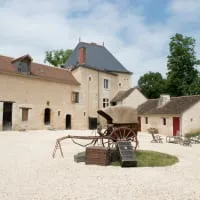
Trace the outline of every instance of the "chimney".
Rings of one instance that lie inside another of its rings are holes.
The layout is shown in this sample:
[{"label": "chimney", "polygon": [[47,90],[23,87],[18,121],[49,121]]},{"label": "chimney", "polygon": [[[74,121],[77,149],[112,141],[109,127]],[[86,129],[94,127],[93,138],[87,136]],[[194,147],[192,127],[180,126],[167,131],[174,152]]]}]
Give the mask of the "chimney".
[{"label": "chimney", "polygon": [[166,94],[162,94],[162,96],[161,94],[158,102],[158,107],[161,107],[167,104],[170,100],[170,95]]},{"label": "chimney", "polygon": [[86,62],[86,48],[85,47],[81,47],[80,49],[79,47],[78,54],[78,64],[85,64]]}]

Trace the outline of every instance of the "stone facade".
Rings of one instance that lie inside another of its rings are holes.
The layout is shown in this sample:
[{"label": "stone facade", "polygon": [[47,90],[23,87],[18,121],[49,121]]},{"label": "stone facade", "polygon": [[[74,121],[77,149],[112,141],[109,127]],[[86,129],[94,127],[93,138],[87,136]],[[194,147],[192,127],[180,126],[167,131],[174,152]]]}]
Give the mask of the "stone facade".
[{"label": "stone facade", "polygon": [[[177,135],[181,135],[183,136],[188,133],[194,132],[200,130],[200,122],[199,124],[200,117],[200,113],[197,111],[200,110],[200,95],[173,97],[168,96],[170,95],[161,95],[161,98],[157,99],[148,100],[143,104],[139,106],[138,111],[141,121],[141,131],[147,132],[149,128],[157,128],[160,134],[168,136]],[[167,97],[163,101],[163,97]]]},{"label": "stone facade", "polygon": [[[74,129],[80,129],[87,128],[83,126],[84,119],[84,115],[79,114],[84,112],[84,105],[72,103],[71,99],[71,95],[73,91],[79,91],[79,87],[67,84],[57,83],[50,81],[40,80],[24,76],[17,76],[6,74],[0,74],[0,91],[1,96],[0,103],[0,130],[2,130],[3,112],[3,104],[6,102],[12,102],[12,130],[29,129],[41,129],[50,128],[61,129],[65,129],[65,121],[66,115],[71,115],[71,124]],[[46,108],[50,108],[50,124],[45,126],[44,122],[44,113]],[[22,108],[28,108],[28,121],[22,121]]]},{"label": "stone facade", "polygon": [[[7,129],[7,127],[3,123],[6,113],[4,109],[6,104],[12,105],[11,114],[11,124],[10,129],[15,130],[48,129],[46,128],[57,129],[64,129],[68,128],[77,129],[89,129],[89,117],[98,119],[97,110],[102,109],[110,105],[110,101],[119,90],[126,90],[132,86],[132,78],[130,73],[109,73],[85,67],[79,67],[71,71],[72,75],[80,84],[73,84],[65,82],[59,82],[41,77],[33,76],[28,74],[4,72],[0,70],[0,130]],[[78,102],[72,102],[72,93],[75,92],[79,94],[79,98]],[[66,117],[70,115],[71,126],[67,127]],[[66,69],[56,69],[56,72],[66,72]],[[45,122],[45,117],[49,118],[49,123]],[[43,69],[39,69],[41,73],[45,73]],[[45,65],[45,69],[52,68]]]},{"label": "stone facade", "polygon": [[[141,119],[141,131],[146,132],[148,132],[149,127],[150,128],[154,128],[158,129],[159,133],[160,134],[168,136],[172,136],[173,134],[173,117],[181,117],[178,115],[147,115],[143,116],[142,114]],[[166,120],[166,124],[164,125],[163,121],[164,117]],[[146,122],[146,117],[147,119],[148,122]]]},{"label": "stone facade", "polygon": [[[84,106],[85,106],[85,116],[88,120],[89,117],[100,118],[97,114],[97,110],[102,109],[110,105],[110,101],[119,90],[123,89],[127,89],[131,87],[132,82],[131,80],[132,78],[130,74],[123,74],[117,73],[113,74],[111,73],[107,73],[87,68],[80,67],[71,72],[75,75],[74,76],[81,84],[79,88],[80,94],[80,104]],[[105,80],[109,81],[108,82],[108,86],[106,89],[104,83]],[[85,121],[84,127],[88,127],[89,126],[88,121]]]},{"label": "stone facade", "polygon": [[200,102],[197,103],[190,108],[185,112],[182,115],[181,121],[182,133],[184,134],[190,132],[194,132],[198,130],[199,132],[200,128]]},{"label": "stone facade", "polygon": [[[55,129],[86,129],[95,127],[99,118],[97,110],[110,106],[111,99],[120,91],[132,88],[132,73],[125,68],[105,47],[94,43],[88,43],[80,42],[75,48],[63,67],[65,69],[48,66],[32,62],[34,61],[28,54],[18,58],[12,58],[0,55],[0,130],[13,129],[11,130],[38,129],[44,129],[48,128]],[[131,96],[131,100],[127,100],[129,105],[134,100]]]}]

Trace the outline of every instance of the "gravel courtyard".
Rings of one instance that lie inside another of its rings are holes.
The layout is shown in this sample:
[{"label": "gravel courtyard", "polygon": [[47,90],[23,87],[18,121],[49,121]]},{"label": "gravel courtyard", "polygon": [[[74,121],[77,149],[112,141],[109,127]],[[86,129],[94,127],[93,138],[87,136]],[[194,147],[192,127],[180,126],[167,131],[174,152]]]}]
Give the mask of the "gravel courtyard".
[{"label": "gravel courtyard", "polygon": [[154,150],[175,155],[179,158],[179,163],[169,167],[135,168],[125,168],[109,166],[105,167],[92,165],[86,165],[83,163],[75,163],[73,155],[85,149],[72,143],[70,139],[63,142],[64,160],[60,155],[58,151],[55,160],[51,156],[56,138],[69,134],[80,135],[92,134],[92,131],[29,131],[27,132],[0,132],[0,200],[94,200],[131,200],[135,199],[142,200],[200,200],[200,144],[194,144],[190,147],[186,147],[174,144],[162,143],[164,144],[154,144],[150,143],[151,137],[144,133],[139,135],[140,144],[138,149],[143,149]]}]

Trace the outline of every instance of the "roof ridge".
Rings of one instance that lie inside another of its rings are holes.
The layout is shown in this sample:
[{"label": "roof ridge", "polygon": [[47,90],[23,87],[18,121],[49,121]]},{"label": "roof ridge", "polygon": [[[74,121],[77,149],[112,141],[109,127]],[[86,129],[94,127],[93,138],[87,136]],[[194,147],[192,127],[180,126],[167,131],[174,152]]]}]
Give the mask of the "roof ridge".
[{"label": "roof ridge", "polygon": [[199,97],[200,97],[200,95],[185,95],[183,96],[171,97],[172,98],[183,98],[181,97],[187,98],[196,97],[194,96]]},{"label": "roof ridge", "polygon": [[71,72],[71,71],[65,68],[57,67],[49,65],[48,65],[41,63],[32,62],[32,64],[40,65],[41,67],[45,67],[52,68],[56,70],[63,70]]},{"label": "roof ridge", "polygon": [[99,46],[100,47],[104,47],[105,49],[105,46],[103,45],[101,45],[95,42],[89,42],[91,43],[87,42],[84,42],[82,41],[77,44],[81,43],[89,45]]},{"label": "roof ridge", "polygon": [[[31,67],[30,71],[32,75],[37,76],[43,79],[47,79],[46,80],[51,78],[52,80],[59,81],[63,83],[75,84],[79,84],[79,83],[75,78],[70,70],[64,69],[59,67],[55,67],[48,65],[43,64],[34,62],[31,62]],[[12,57],[4,56],[0,55],[0,71],[3,72],[18,74],[18,73],[15,66],[12,63],[13,58]],[[62,70],[64,71],[61,71]]]},{"label": "roof ridge", "polygon": [[124,66],[122,64],[104,45],[101,45],[94,43],[79,42],[73,50],[73,51],[69,58],[66,62],[65,64],[65,68],[67,68],[69,66],[76,66],[78,63],[79,48],[84,47],[86,48],[86,58],[85,65],[92,66],[97,70],[98,69],[109,71],[109,72],[124,73],[132,74],[133,73]]},{"label": "roof ridge", "polygon": [[0,54],[0,57],[6,57],[4,58],[14,59],[14,57],[12,57]]},{"label": "roof ridge", "polygon": [[[53,68],[57,70],[61,70],[70,71],[65,68],[57,67],[49,65],[43,63],[35,62],[30,62],[33,64],[40,65],[44,67],[45,67]],[[11,60],[16,59],[18,59],[13,57],[2,55],[0,53],[0,57],[4,57],[10,59]],[[28,55],[30,54],[26,54],[24,56]],[[23,57],[22,55],[21,57]]]}]

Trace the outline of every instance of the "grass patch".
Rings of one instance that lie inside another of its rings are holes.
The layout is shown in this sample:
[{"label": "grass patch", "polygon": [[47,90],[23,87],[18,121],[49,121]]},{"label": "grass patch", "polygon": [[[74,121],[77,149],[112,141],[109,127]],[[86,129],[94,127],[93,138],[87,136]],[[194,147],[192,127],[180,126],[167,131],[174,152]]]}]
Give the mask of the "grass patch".
[{"label": "grass patch", "polygon": [[[154,167],[169,166],[174,164],[178,162],[179,161],[177,157],[167,154],[154,151],[140,150],[136,152],[137,167]],[[85,152],[81,152],[75,155],[75,161],[78,162],[84,162],[85,160]],[[113,161],[115,162],[111,162],[110,165],[115,166],[121,166],[120,161]]]},{"label": "grass patch", "polygon": [[[167,154],[154,151],[151,151],[141,150],[136,152],[137,167],[156,167],[169,166],[174,164],[178,162],[179,161],[177,157]],[[111,163],[112,166],[120,166],[120,162],[118,161],[116,161]]]},{"label": "grass patch", "polygon": [[154,151],[151,151],[141,150],[136,152],[136,158],[138,163],[138,167],[148,167],[169,166],[174,164],[178,162],[178,158],[175,156],[174,156],[167,154]]}]

